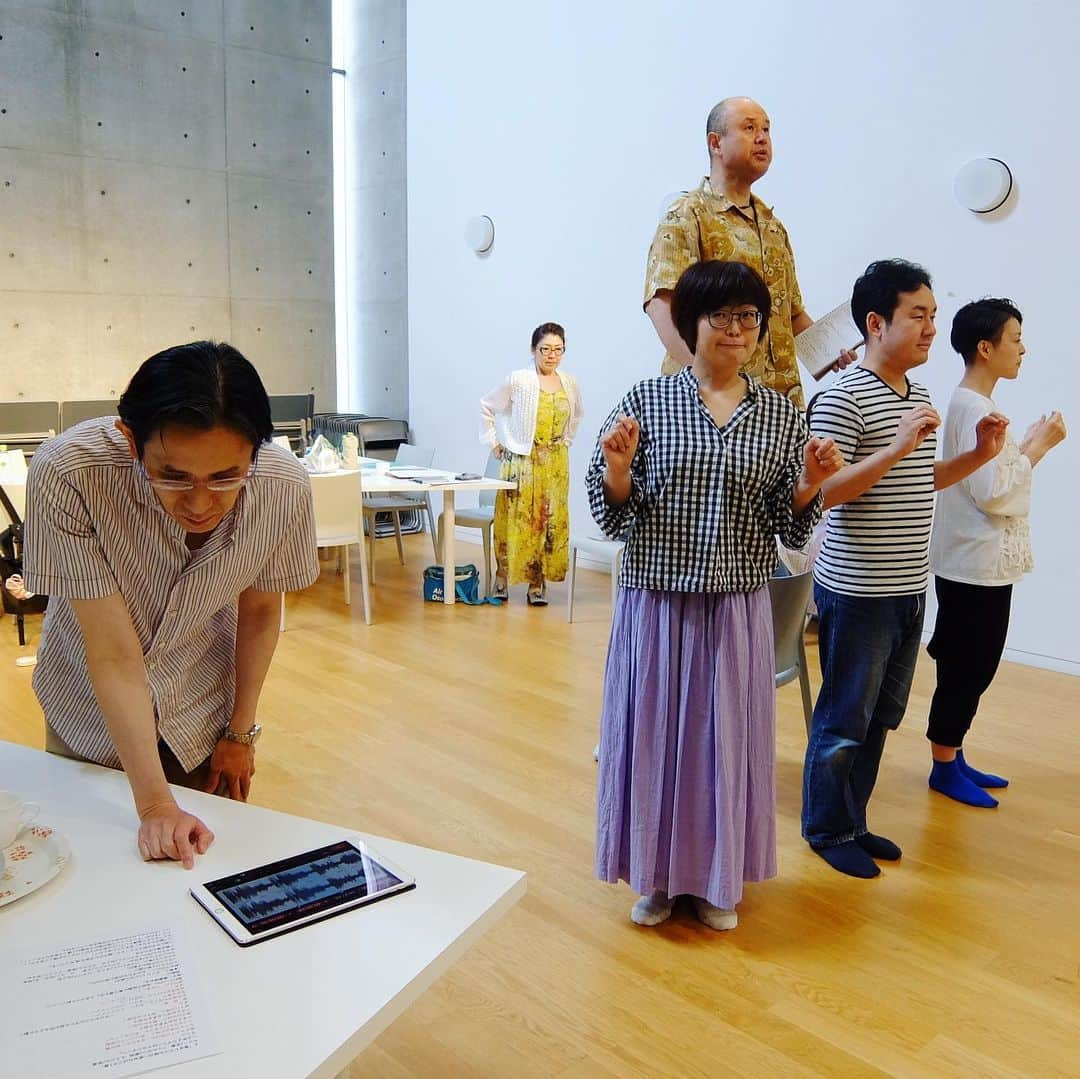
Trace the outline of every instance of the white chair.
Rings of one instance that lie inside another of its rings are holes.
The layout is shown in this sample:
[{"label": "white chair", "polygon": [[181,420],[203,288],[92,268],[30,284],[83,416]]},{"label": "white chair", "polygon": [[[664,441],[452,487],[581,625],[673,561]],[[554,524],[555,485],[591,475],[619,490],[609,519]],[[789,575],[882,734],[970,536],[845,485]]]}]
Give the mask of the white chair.
[{"label": "white chair", "polygon": [[[458,527],[467,527],[481,530],[484,555],[484,585],[486,597],[491,594],[492,541],[494,513],[497,491],[478,491],[478,507],[457,507],[455,511],[455,522]],[[485,478],[498,479],[500,475],[501,460],[490,453],[484,472]],[[439,513],[437,535],[437,560],[442,548],[443,513]]]},{"label": "white chair", "polygon": [[[340,472],[311,476],[311,482],[316,530],[316,544],[319,549],[338,547],[346,604],[351,604],[351,583],[349,561],[349,547],[353,544],[359,545],[362,596],[365,622],[371,624],[371,606],[361,511],[362,490],[360,478],[356,472]],[[280,629],[285,630],[284,594],[283,594]]]},{"label": "white chair", "polygon": [[[25,494],[28,470],[25,452],[22,448],[13,448],[5,450],[0,449],[0,486],[4,486],[15,510],[20,515],[20,520],[25,517]],[[0,526],[6,527],[7,521],[6,515],[0,513]]]},{"label": "white chair", "polygon": [[[363,503],[363,514],[368,526],[368,535],[371,541],[368,551],[368,578],[374,583],[374,563],[375,517],[378,512],[390,513],[392,517],[400,564],[404,565],[405,561],[399,515],[404,512],[415,512],[426,511],[428,526],[436,558],[438,561],[437,536],[429,492],[425,491],[422,495],[414,496],[395,494],[372,496],[365,496]],[[435,451],[403,443],[398,447],[393,465],[431,467]]]},{"label": "white chair", "polygon": [[808,738],[811,730],[813,709],[811,701],[804,637],[808,606],[811,598],[813,582],[812,571],[808,570],[798,574],[771,578],[768,583],[773,619],[775,659],[775,686],[779,688],[798,678],[800,683],[805,726]]},{"label": "white chair", "polygon": [[624,541],[592,536],[572,538],[570,543],[568,580],[567,621],[573,623],[574,599],[577,554],[580,551],[591,557],[608,565],[611,573],[611,596],[613,608],[618,592],[618,578],[625,546]]}]

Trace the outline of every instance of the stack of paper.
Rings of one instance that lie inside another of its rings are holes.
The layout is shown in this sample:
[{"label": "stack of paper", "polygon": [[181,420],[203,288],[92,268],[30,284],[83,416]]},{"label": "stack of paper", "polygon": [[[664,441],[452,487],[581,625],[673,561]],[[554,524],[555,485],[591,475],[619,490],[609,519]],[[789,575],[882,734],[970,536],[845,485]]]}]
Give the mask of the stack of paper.
[{"label": "stack of paper", "polygon": [[420,483],[429,484],[446,484],[454,482],[453,474],[440,470],[418,466],[393,466],[387,471],[387,475],[393,478],[414,480]]}]

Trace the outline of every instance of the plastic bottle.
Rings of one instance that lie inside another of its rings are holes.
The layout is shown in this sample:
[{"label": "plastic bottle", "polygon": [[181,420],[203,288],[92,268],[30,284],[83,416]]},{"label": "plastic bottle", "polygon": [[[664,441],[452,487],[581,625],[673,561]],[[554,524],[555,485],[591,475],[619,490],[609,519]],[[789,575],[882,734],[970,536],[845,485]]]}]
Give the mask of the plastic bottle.
[{"label": "plastic bottle", "polygon": [[346,432],[342,440],[342,448],[343,464],[345,468],[354,469],[359,467],[359,441],[355,433],[351,432]]}]

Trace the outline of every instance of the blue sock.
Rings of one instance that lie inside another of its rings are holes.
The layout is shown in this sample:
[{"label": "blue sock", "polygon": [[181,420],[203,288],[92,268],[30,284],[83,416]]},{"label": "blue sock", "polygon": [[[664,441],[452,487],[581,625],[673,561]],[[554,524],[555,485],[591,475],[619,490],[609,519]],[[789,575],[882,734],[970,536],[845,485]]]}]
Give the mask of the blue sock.
[{"label": "blue sock", "polygon": [[868,832],[855,837],[855,842],[874,859],[893,861],[899,860],[902,855],[902,850],[898,845],[885,837]]},{"label": "blue sock", "polygon": [[832,846],[811,849],[835,869],[844,874],[865,879],[872,878],[880,874],[880,870],[866,851],[854,839]]},{"label": "blue sock", "polygon": [[994,808],[999,803],[963,773],[958,759],[950,762],[934,761],[928,783],[930,788],[959,802],[980,808]]},{"label": "blue sock", "polygon": [[958,749],[956,758],[962,772],[973,782],[978,786],[984,788],[1006,788],[1010,783],[1006,778],[990,773],[984,773],[970,766],[965,760],[962,749]]}]

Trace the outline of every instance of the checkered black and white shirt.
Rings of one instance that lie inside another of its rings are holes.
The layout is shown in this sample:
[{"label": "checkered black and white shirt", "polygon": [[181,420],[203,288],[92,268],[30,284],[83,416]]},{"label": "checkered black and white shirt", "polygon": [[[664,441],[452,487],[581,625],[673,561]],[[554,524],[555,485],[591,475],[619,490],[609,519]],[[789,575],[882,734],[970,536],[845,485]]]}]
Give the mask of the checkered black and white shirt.
[{"label": "checkered black and white shirt", "polygon": [[599,439],[585,478],[592,515],[607,537],[627,539],[620,580],[622,586],[682,592],[750,592],[763,588],[777,567],[776,535],[789,547],[803,547],[821,515],[822,499],[820,493],[799,517],[792,516],[791,500],[808,434],[802,415],[787,399],[745,375],[749,391],[724,427],[718,427],[698,393],[698,382],[689,367],[674,376],[648,379],[637,383],[603,423],[605,433],[622,413],[637,419],[641,427],[640,443],[631,466],[632,493],[623,507],[608,506],[603,489],[605,463]]}]

